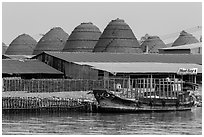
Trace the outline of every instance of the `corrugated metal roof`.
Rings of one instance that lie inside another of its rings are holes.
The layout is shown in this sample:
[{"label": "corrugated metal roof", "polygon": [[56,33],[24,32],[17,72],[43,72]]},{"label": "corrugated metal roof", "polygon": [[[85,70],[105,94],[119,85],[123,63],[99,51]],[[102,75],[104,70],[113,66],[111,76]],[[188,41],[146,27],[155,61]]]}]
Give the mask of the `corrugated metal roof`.
[{"label": "corrugated metal roof", "polygon": [[34,56],[36,55],[5,55],[8,57],[12,59],[29,59],[33,57]]},{"label": "corrugated metal roof", "polygon": [[105,63],[87,62],[74,62],[74,63],[82,65],[87,65],[91,66],[96,69],[102,70],[113,73],[178,73],[176,72],[180,69],[179,68],[191,69],[189,68],[196,68],[198,69],[198,73],[202,73],[202,66],[200,65],[194,64],[176,63],[164,63],[146,62],[140,62],[132,63],[122,62],[118,63],[112,62]]},{"label": "corrugated metal roof", "polygon": [[[144,54],[124,53],[117,53],[99,52],[95,53],[87,52],[44,52],[44,53],[69,62],[154,62],[173,63],[189,63],[202,64],[202,55],[194,54],[170,54]],[[32,57],[35,58],[35,57],[36,56]]]},{"label": "corrugated metal roof", "polygon": [[202,47],[202,42],[198,42],[200,43],[195,43],[186,45],[174,46],[175,47],[162,48],[160,49],[167,50],[180,49],[191,49],[195,48]]},{"label": "corrugated metal roof", "polygon": [[35,74],[33,73],[38,74],[63,74],[63,73],[55,69],[44,63],[37,60],[17,60],[7,59],[3,59],[2,62],[2,73],[9,74]]}]

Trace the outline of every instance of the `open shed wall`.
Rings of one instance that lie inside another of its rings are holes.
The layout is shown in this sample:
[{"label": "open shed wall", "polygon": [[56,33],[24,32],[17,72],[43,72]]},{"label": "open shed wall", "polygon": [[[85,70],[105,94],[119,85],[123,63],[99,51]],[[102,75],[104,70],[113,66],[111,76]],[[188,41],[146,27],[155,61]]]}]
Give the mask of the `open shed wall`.
[{"label": "open shed wall", "polygon": [[190,54],[191,53],[190,49],[181,49],[177,50],[179,49],[171,50],[166,50],[160,49],[159,52],[159,54]]},{"label": "open shed wall", "polygon": [[171,49],[167,50],[163,49],[159,49],[159,53],[162,54],[202,54],[202,47],[197,47],[199,48],[185,49],[173,49],[169,50]]},{"label": "open shed wall", "polygon": [[[152,75],[151,74],[156,78],[158,77],[159,78],[174,77],[174,74],[176,74],[176,70],[175,72],[166,71],[168,72],[157,72],[147,74],[147,73],[142,67],[142,70],[131,74],[131,72],[129,73],[123,73],[115,75],[104,71],[104,69],[92,68],[89,66],[93,66],[94,62],[85,63],[81,62],[82,63],[76,61],[75,63],[73,55],[73,53],[71,57],[67,52],[66,57],[67,58],[58,58],[58,56],[51,55],[46,53],[43,53],[36,56],[34,57],[36,58],[56,69],[62,72],[63,72],[66,77],[66,78],[79,79],[93,79],[97,80],[98,79],[115,78],[119,77],[119,79],[122,75],[122,78],[131,76],[131,78],[148,78]],[[87,57],[81,56],[80,56],[81,60],[82,60]],[[96,56],[92,56],[90,59],[96,58]],[[151,64],[149,69],[152,70],[152,66]],[[139,63],[136,59],[135,63]],[[101,59],[100,62],[102,63],[106,63],[103,61],[101,62]],[[189,56],[193,56],[189,54],[186,58]],[[65,53],[60,53],[60,55],[63,54]],[[81,55],[82,54],[78,53],[79,54],[78,56]],[[196,78],[200,80],[201,82],[200,78]],[[196,56],[195,54],[193,57]],[[185,54],[182,55],[185,56]],[[110,63],[111,65],[113,64],[111,63]],[[124,54],[119,54],[122,55]],[[99,63],[99,62],[95,62],[98,63]],[[144,61],[143,64],[145,63]],[[170,62],[165,62],[168,63]]]},{"label": "open shed wall", "polygon": [[42,54],[38,56],[37,55],[37,59],[41,61],[58,70],[64,73],[64,74],[66,78],[79,79],[98,79],[98,70],[92,68],[88,66],[80,65],[70,62],[65,61],[49,55],[47,54]]},{"label": "open shed wall", "polygon": [[191,54],[202,54],[202,47],[197,47],[199,48],[195,48],[191,49]]}]

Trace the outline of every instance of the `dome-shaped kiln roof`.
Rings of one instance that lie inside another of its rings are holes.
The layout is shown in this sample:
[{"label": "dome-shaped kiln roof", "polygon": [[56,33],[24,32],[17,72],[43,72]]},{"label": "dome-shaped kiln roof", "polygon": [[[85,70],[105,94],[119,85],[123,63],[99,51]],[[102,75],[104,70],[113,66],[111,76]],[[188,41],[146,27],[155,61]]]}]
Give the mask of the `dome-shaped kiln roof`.
[{"label": "dome-shaped kiln roof", "polygon": [[184,31],[182,31],[179,36],[174,42],[172,45],[172,47],[175,46],[184,45],[188,44],[197,43],[199,42],[193,35],[188,33]]},{"label": "dome-shaped kiln roof", "polygon": [[33,54],[35,55],[39,54],[44,51],[62,51],[62,49],[63,49],[67,39],[68,39],[69,35],[61,28],[59,27],[55,27],[53,28],[43,36],[37,44],[35,49],[34,50]]},{"label": "dome-shaped kiln roof", "polygon": [[96,44],[101,34],[101,33],[98,27],[89,22],[90,23],[82,23],[73,30],[66,43],[64,47],[63,51],[70,52],[92,52],[94,47]]},{"label": "dome-shaped kiln roof", "polygon": [[7,49],[5,53],[5,54],[12,55],[32,55],[33,51],[34,50],[37,43],[37,41],[30,36],[26,34],[21,34],[23,35],[20,35],[12,41],[8,48]]},{"label": "dome-shaped kiln roof", "polygon": [[107,26],[100,37],[99,40],[94,48],[93,52],[117,52],[122,53],[120,52],[127,53],[141,53],[142,51],[140,46],[137,40],[128,24],[126,24],[124,20],[120,19],[115,19],[117,20],[112,20]]},{"label": "dome-shaped kiln roof", "polygon": [[6,46],[6,44],[2,42],[2,54],[5,54],[6,50],[7,50],[8,46]]},{"label": "dome-shaped kiln roof", "polygon": [[166,46],[164,42],[157,36],[148,36],[146,40],[141,44],[141,49],[142,47],[143,52],[153,53],[157,53],[159,52],[158,49],[161,48],[165,48]]}]

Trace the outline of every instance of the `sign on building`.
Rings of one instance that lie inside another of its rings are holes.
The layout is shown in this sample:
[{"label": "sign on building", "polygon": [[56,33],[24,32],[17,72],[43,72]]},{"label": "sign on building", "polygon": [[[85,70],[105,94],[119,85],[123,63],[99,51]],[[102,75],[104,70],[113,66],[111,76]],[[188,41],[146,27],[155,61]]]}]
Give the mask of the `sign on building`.
[{"label": "sign on building", "polygon": [[183,68],[179,68],[178,72],[176,73],[179,75],[193,75],[197,74],[197,70],[199,69],[195,68],[188,68],[190,69]]}]

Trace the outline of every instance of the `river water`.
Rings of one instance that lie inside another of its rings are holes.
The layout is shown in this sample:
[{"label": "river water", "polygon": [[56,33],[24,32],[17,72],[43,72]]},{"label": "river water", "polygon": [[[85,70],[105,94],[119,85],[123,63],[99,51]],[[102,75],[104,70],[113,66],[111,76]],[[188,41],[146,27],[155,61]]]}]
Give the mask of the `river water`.
[{"label": "river water", "polygon": [[194,108],[190,111],[178,112],[154,113],[128,114],[116,113],[112,114],[98,113],[55,113],[27,114],[23,113],[13,114],[2,114],[2,135],[10,134],[8,135],[32,134],[36,135],[43,134],[52,134],[59,135],[57,134],[70,135],[92,135],[90,134],[99,135],[106,135],[104,134],[113,135],[122,135],[137,134],[142,135],[155,134],[186,135],[190,134],[197,135],[202,135],[202,108]]}]

